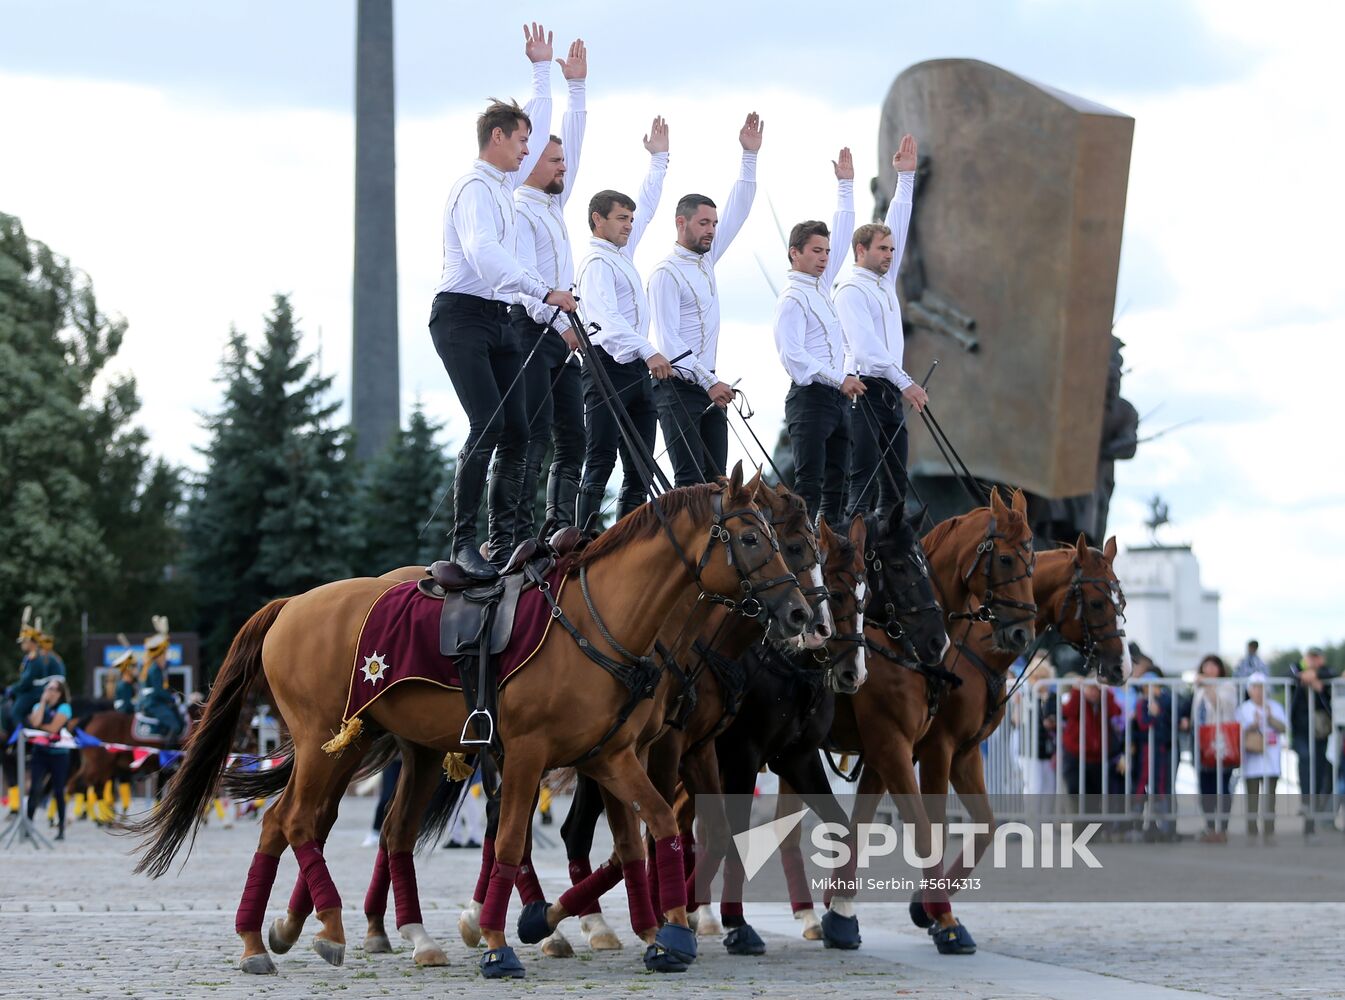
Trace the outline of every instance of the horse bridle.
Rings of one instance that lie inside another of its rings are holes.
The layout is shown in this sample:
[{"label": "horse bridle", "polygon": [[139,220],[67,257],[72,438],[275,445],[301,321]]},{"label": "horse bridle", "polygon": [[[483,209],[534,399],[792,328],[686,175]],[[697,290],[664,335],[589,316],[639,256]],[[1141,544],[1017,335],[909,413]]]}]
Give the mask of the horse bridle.
[{"label": "horse bridle", "polygon": [[[1080,563],[1075,569],[1065,596],[1061,603],[1059,616],[1053,627],[1058,635],[1065,639],[1063,630],[1068,618],[1067,609],[1072,601],[1076,607],[1073,619],[1081,624],[1083,635],[1082,642],[1077,643],[1066,639],[1084,658],[1085,673],[1095,668],[1099,645],[1113,639],[1125,639],[1126,631],[1118,626],[1126,619],[1124,614],[1126,603],[1118,581],[1110,578],[1085,576],[1083,567]],[[1090,621],[1086,609],[1086,586],[1091,584],[1101,588],[1106,595],[1114,610],[1110,631],[1094,631],[1108,628],[1108,622],[1098,623]]]},{"label": "horse bridle", "polygon": [[[890,640],[901,644],[908,654],[904,657],[872,640],[868,640],[869,648],[891,660],[902,662],[906,659],[918,659],[912,642],[902,622],[903,617],[912,618],[924,612],[942,610],[936,600],[920,603],[914,600],[906,606],[898,607],[895,602],[896,595],[888,594],[887,578],[883,571],[884,562],[882,549],[885,543],[875,517],[872,522],[867,525],[870,535],[879,539],[872,548],[866,550],[864,555],[865,565],[873,568],[873,603],[882,602],[883,621],[871,616],[866,623],[879,627]],[[899,555],[918,570],[919,574],[903,587],[901,591],[910,591],[919,588],[921,578],[931,578],[925,556],[917,543]],[[890,538],[885,544],[892,545]]]},{"label": "horse bridle", "polygon": [[[1036,602],[1022,602],[995,594],[995,588],[1007,586],[1033,576],[1035,559],[1030,540],[1015,545],[1013,555],[1021,563],[1023,571],[1016,576],[996,581],[993,572],[995,540],[1009,541],[1006,535],[998,531],[996,517],[992,514],[989,519],[985,536],[976,548],[976,558],[962,578],[972,599],[976,599],[972,579],[983,567],[985,579],[985,590],[977,609],[948,613],[949,620],[987,623],[1005,628],[1036,620],[1037,610]],[[1010,608],[1024,613],[1021,617],[1005,619],[995,608]]]}]

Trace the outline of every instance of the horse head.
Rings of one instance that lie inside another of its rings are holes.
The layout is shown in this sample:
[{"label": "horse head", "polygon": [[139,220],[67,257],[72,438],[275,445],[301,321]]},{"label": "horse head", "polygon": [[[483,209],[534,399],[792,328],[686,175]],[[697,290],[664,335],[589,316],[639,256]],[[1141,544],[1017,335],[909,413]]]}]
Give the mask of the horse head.
[{"label": "horse head", "polygon": [[823,517],[819,518],[818,531],[825,558],[822,576],[834,625],[833,632],[822,650],[814,654],[820,662],[826,664],[832,689],[839,693],[854,694],[867,678],[864,615],[868,592],[864,555],[866,548],[867,526],[862,516],[857,515],[852,519],[848,535],[837,535]]},{"label": "horse head", "polygon": [[868,601],[870,622],[881,623],[888,638],[904,647],[902,651],[923,665],[934,666],[941,662],[949,642],[944,621],[944,612],[936,599],[928,563],[919,539],[905,516],[904,503],[898,503],[883,520],[870,514],[867,526],[865,560],[872,591]]},{"label": "horse head", "polygon": [[1129,659],[1123,629],[1125,597],[1112,565],[1118,546],[1114,537],[1108,539],[1102,550],[1090,547],[1081,533],[1074,547],[1057,551],[1069,554],[1069,578],[1058,590],[1058,606],[1053,624],[1059,634],[1084,656],[1086,670],[1096,669],[1099,680],[1108,685],[1122,684],[1127,676]]},{"label": "horse head", "polygon": [[794,641],[795,648],[821,649],[834,632],[835,627],[822,574],[824,555],[818,536],[803,499],[781,484],[774,487],[763,486],[759,493],[759,504],[769,517],[786,564],[799,581],[812,613],[812,620],[805,632]]}]

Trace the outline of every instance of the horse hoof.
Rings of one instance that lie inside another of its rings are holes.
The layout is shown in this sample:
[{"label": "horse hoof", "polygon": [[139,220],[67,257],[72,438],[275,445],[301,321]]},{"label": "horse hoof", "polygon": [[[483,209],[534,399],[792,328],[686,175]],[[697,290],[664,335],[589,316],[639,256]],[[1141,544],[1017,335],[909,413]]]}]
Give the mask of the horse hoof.
[{"label": "horse hoof", "polygon": [[388,954],[393,952],[393,947],[390,940],[386,934],[371,934],[366,937],[364,944],[364,952],[367,954]]},{"label": "horse hoof", "polygon": [[333,966],[342,966],[344,961],[345,945],[316,936],[313,943],[313,949],[324,961]]},{"label": "horse hoof", "polygon": [[269,927],[268,934],[268,943],[271,953],[282,955],[290,951],[296,941],[285,939],[281,933],[282,918],[276,918]]},{"label": "horse hoof", "polygon": [[474,905],[463,910],[458,921],[458,927],[460,935],[465,945],[469,948],[477,948],[481,941],[482,933],[479,922],[479,909]]},{"label": "horse hoof", "polygon": [[931,935],[940,954],[949,955],[970,955],[976,953],[976,945],[971,935],[962,924],[958,923],[948,927],[941,928],[932,932]]},{"label": "horse hoof", "polygon": [[706,903],[688,916],[695,919],[693,924],[689,918],[689,922],[694,928],[698,937],[720,937],[723,933],[723,929],[719,921],[714,915],[712,908]]},{"label": "horse hoof", "polygon": [[479,961],[479,967],[483,977],[489,979],[515,978],[520,979],[525,977],[525,969],[512,948],[508,946],[492,949],[483,953]]},{"label": "horse hoof", "polygon": [[607,924],[601,912],[580,918],[581,929],[585,935],[591,951],[619,950],[623,948],[623,944],[616,934]]},{"label": "horse hoof", "polygon": [[251,975],[277,975],[278,971],[269,954],[263,953],[244,957],[240,960],[239,967],[242,972]]},{"label": "horse hoof", "polygon": [[724,944],[729,954],[741,956],[757,956],[764,955],[766,951],[765,943],[750,925],[744,924],[732,929],[724,939]]},{"label": "horse hoof", "polygon": [[435,945],[416,950],[413,956],[415,964],[420,967],[437,967],[448,966],[450,962],[444,951]]},{"label": "horse hoof", "polygon": [[547,911],[549,904],[543,900],[536,900],[524,906],[517,922],[517,935],[521,942],[527,944],[537,944],[550,936],[552,930],[547,919]]},{"label": "horse hoof", "polygon": [[844,950],[854,950],[860,947],[861,939],[857,917],[841,915],[829,910],[821,919],[820,926],[824,947]]},{"label": "horse hoof", "polygon": [[820,921],[814,909],[810,908],[796,911],[795,918],[804,925],[801,933],[804,940],[813,941],[822,940],[822,933]]},{"label": "horse hoof", "polygon": [[927,929],[933,925],[934,919],[927,914],[923,903],[917,896],[912,899],[909,906],[909,914],[912,921],[916,926],[923,929]]},{"label": "horse hoof", "polygon": [[648,946],[644,955],[644,964],[647,970],[658,972],[683,972],[696,960],[698,951],[695,933],[688,927],[669,923],[664,925],[658,930],[653,944]]},{"label": "horse hoof", "polygon": [[555,958],[571,958],[576,955],[569,941],[558,929],[542,942],[541,951],[544,956]]}]

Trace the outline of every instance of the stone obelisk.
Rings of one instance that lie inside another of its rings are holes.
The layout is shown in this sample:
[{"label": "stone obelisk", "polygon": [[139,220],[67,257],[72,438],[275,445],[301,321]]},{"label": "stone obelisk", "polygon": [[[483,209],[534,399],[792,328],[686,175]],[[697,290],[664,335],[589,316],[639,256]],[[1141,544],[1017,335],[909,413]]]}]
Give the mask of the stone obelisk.
[{"label": "stone obelisk", "polygon": [[383,450],[398,430],[400,417],[395,194],[394,46],[392,0],[357,0],[355,219],[353,300],[352,424],[356,433],[356,456],[365,460]]}]

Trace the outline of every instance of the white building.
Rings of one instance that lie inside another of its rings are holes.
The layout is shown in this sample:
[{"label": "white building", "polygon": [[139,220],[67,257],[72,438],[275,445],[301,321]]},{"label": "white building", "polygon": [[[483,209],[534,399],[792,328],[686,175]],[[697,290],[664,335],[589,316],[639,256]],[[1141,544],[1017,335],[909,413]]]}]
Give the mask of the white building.
[{"label": "white building", "polygon": [[1199,563],[1189,545],[1155,545],[1125,548],[1115,559],[1115,570],[1123,587],[1127,603],[1125,627],[1129,641],[1135,642],[1170,677],[1194,671],[1203,655],[1220,651],[1218,591],[1208,590],[1201,584]]}]

